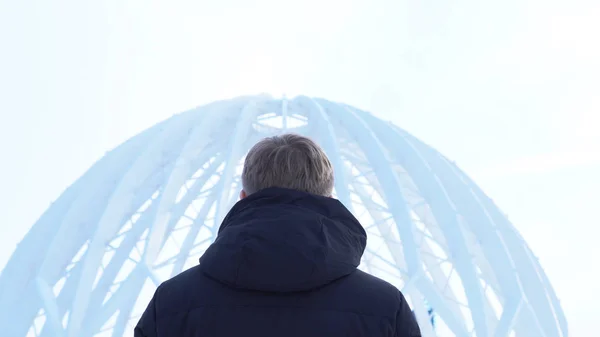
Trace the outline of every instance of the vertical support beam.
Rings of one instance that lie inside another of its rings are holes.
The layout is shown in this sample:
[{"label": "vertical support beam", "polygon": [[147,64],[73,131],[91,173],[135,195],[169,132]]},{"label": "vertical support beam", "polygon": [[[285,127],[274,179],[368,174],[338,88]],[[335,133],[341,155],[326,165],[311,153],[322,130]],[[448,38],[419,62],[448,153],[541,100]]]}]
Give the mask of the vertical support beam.
[{"label": "vertical support beam", "polygon": [[103,306],[94,308],[94,315],[90,315],[90,319],[81,330],[85,332],[79,336],[86,336],[98,332],[102,327],[113,315],[117,311],[123,308],[127,308],[133,305],[138,297],[134,295],[139,293],[139,289],[143,286],[147,276],[145,265],[140,263],[135,268],[127,279],[120,286],[115,293]]},{"label": "vertical support beam", "polygon": [[[190,205],[196,198],[203,188],[208,180],[213,177],[220,165],[223,164],[223,158],[228,155],[223,153],[218,153],[215,157],[214,161],[206,168],[201,177],[198,178],[188,190],[185,196],[178,203],[174,205],[172,211],[173,215],[168,227],[168,231],[172,230]],[[206,160],[200,160],[198,162],[205,164]],[[216,185],[211,188],[215,188],[220,185]],[[213,228],[213,233],[217,230]]]},{"label": "vertical support beam", "polygon": [[65,332],[62,323],[62,319],[59,313],[60,311],[56,302],[56,299],[50,286],[41,278],[37,278],[36,281],[38,291],[43,301],[46,317],[46,323],[53,327],[55,337],[63,337]]},{"label": "vertical support beam", "polygon": [[334,186],[339,200],[352,212],[353,208],[348,187],[350,179],[344,163],[341,158],[337,135],[333,126],[330,120],[330,115],[326,113],[322,105],[317,101],[305,96],[301,96],[294,99],[299,103],[305,102],[310,109],[309,123],[313,123],[316,128],[316,136],[321,140],[321,144],[331,160],[335,173],[335,179]]},{"label": "vertical support beam", "polygon": [[172,270],[171,277],[174,277],[182,271],[188,256],[202,227],[206,225],[204,223],[207,215],[210,209],[216,200],[216,194],[211,195],[206,197],[201,209],[198,214],[191,227],[183,242],[182,246]]},{"label": "vertical support beam", "polygon": [[180,115],[172,119],[168,128],[161,133],[149,144],[145,150],[136,160],[132,166],[126,173],[115,190],[99,222],[98,227],[90,243],[83,262],[84,264],[82,274],[76,293],[67,330],[67,337],[80,337],[82,325],[88,306],[98,267],[102,260],[106,244],[120,228],[122,220],[128,212],[131,212],[132,201],[136,190],[143,184],[145,179],[161,164],[162,157],[165,153],[179,150],[183,139],[172,140],[173,136],[180,137],[187,134],[183,129],[189,128],[193,115]]},{"label": "vertical support beam", "polygon": [[516,305],[512,305],[507,307],[505,306],[502,314],[494,333],[494,337],[506,337],[514,326],[524,302],[521,296],[518,300]]},{"label": "vertical support beam", "polygon": [[[116,277],[126,261],[128,260],[132,250],[135,248],[143,233],[153,221],[154,215],[157,207],[154,201],[128,232],[124,233],[125,236],[116,250],[108,265],[104,269],[100,278],[90,298],[89,306],[92,308],[100,307],[107,293],[110,289]],[[88,312],[83,320],[87,320],[91,314]]]},{"label": "vertical support beam", "polygon": [[241,113],[233,130],[232,129],[233,138],[230,143],[228,156],[221,176],[222,188],[220,196],[217,200],[215,222],[214,227],[218,228],[220,224],[229,210],[229,204],[232,179],[239,160],[240,160],[251,145],[248,141],[251,135],[252,128],[252,124],[260,112],[259,106],[262,99],[267,98],[262,96],[257,99],[252,99],[248,100],[243,108]]},{"label": "vertical support beam", "polygon": [[[562,333],[562,337],[568,337],[568,323],[565,316],[564,312],[562,308],[555,292],[547,276],[539,262],[535,261],[533,262],[536,263],[536,267],[545,289],[552,304],[558,323],[560,329]],[[530,255],[534,255],[528,247],[527,248]]]},{"label": "vertical support beam", "polygon": [[144,254],[144,261],[150,269],[158,256],[163,244],[167,226],[170,221],[174,204],[180,189],[192,173],[191,158],[191,154],[195,152],[199,149],[204,149],[211,143],[213,135],[212,131],[215,126],[215,120],[218,114],[207,111],[199,111],[200,117],[205,117],[192,122],[192,128],[180,154],[177,158],[173,169],[167,181],[162,193],[154,222],[150,227],[150,232],[147,245]]},{"label": "vertical support beam", "polygon": [[[409,173],[425,199],[428,203],[437,221],[438,226],[444,234],[449,250],[449,254],[460,277],[464,287],[476,332],[478,336],[486,336],[489,332],[485,311],[485,300],[480,282],[474,267],[473,261],[460,225],[457,220],[457,213],[450,201],[447,193],[436,174],[415,148],[406,142],[398,141],[398,137],[391,137],[392,133],[390,128],[382,128],[378,134],[386,143],[395,139],[395,146],[389,150]],[[367,113],[357,111],[363,118],[371,120],[376,119]]]},{"label": "vertical support beam", "polygon": [[[370,207],[366,207],[367,211],[375,223],[375,225],[384,239],[387,247],[392,257],[397,268],[402,274],[407,272],[406,268],[405,259],[402,249],[401,243],[397,241],[387,240],[388,237],[391,236],[391,228],[386,226],[385,221],[386,218],[381,211],[375,210]],[[359,183],[354,183],[353,181],[352,185],[355,191],[363,203],[364,204],[368,197],[364,187]]]},{"label": "vertical support beam", "polygon": [[543,333],[548,337],[561,337],[560,322],[556,318],[546,292],[543,282],[538,274],[536,266],[537,261],[533,261],[529,255],[525,244],[517,234],[515,229],[506,218],[483,192],[473,183],[469,181],[468,185],[474,192],[490,216],[502,238],[510,254],[515,266],[515,270],[520,282],[525,299],[531,306],[535,319],[535,323],[541,327]]},{"label": "vertical support beam", "polygon": [[126,305],[120,308],[118,316],[113,329],[112,337],[120,337],[127,336],[126,330],[131,328],[127,324],[129,320],[134,306],[137,299],[134,293],[125,295],[133,299],[128,301]]},{"label": "vertical support beam", "polygon": [[[462,317],[462,313],[458,303],[459,302],[455,294],[454,289],[450,288],[447,284],[449,280],[448,276],[444,274],[443,270],[440,267],[440,261],[435,259],[432,255],[436,255],[435,254],[428,243],[424,242],[421,246],[423,253],[429,253],[422,255],[423,259],[423,262],[432,278],[435,288],[439,290],[447,300],[445,303],[448,309],[453,313],[455,317]],[[455,273],[452,269],[449,273]]]},{"label": "vertical support beam", "polygon": [[[103,199],[98,197],[109,195],[113,192],[127,170],[139,157],[138,153],[142,153],[148,142],[159,135],[163,127],[170,122],[162,122],[128,141],[108,154],[91,168],[61,196],[61,202],[64,195],[75,195],[62,216],[49,219],[52,227],[59,223],[59,228],[53,238],[50,246],[44,255],[38,274],[50,284],[56,280],[56,276],[63,271],[58,268],[57,261],[65,262],[71,257],[72,251],[71,246],[79,247],[88,239],[87,235],[94,232],[96,226],[92,226],[99,222],[103,210],[107,205]],[[89,204],[95,205],[95,209],[90,212]],[[72,233],[79,233],[80,237],[73,238]],[[90,213],[98,213],[98,217],[91,217]],[[84,228],[85,224],[94,224]]]},{"label": "vertical support beam", "polygon": [[515,306],[519,299],[521,291],[507,247],[505,246],[491,218],[483,206],[460,175],[456,174],[447,161],[436,152],[396,127],[391,126],[398,135],[408,143],[419,151],[423,157],[431,166],[436,173],[457,210],[464,218],[469,228],[479,241],[484,243],[480,247],[489,263],[493,265],[496,272],[492,275],[498,282],[504,299],[509,303],[514,302]]},{"label": "vertical support beam", "polygon": [[[416,228],[409,214],[406,202],[403,197],[401,184],[396,174],[389,165],[390,161],[388,155],[380,141],[375,134],[359,116],[348,108],[341,110],[337,107],[329,110],[356,138],[372,166],[377,176],[382,180],[381,187],[388,203],[390,212],[394,219],[402,240],[404,254],[409,275],[417,275],[423,272],[420,254],[420,248],[415,239]],[[424,278],[418,285],[420,291],[426,295],[432,305],[444,316],[444,320],[457,336],[468,336],[467,332],[462,321],[447,309],[442,298],[439,293],[428,279]],[[332,104],[320,99],[320,104]]]}]

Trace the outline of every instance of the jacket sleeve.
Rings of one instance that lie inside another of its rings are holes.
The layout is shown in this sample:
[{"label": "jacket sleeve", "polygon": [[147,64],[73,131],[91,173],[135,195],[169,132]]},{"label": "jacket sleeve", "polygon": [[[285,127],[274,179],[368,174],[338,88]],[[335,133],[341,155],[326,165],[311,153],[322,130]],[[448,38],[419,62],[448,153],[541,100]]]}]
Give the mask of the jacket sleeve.
[{"label": "jacket sleeve", "polygon": [[158,337],[156,323],[156,306],[158,290],[161,288],[159,287],[152,298],[137,324],[134,330],[134,337]]},{"label": "jacket sleeve", "polygon": [[396,333],[395,337],[421,337],[421,332],[415,316],[411,310],[404,296],[399,291],[400,301],[400,307],[397,314],[396,319]]}]

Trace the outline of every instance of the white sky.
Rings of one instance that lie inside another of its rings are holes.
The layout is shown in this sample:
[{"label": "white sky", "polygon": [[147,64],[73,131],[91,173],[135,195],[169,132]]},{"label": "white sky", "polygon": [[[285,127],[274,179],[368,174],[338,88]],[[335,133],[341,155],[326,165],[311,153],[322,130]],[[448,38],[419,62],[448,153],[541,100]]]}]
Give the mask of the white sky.
[{"label": "white sky", "polygon": [[530,243],[550,277],[565,308],[573,336],[589,336],[596,325],[600,295],[597,268],[590,267],[599,256],[597,212],[600,164],[600,39],[600,3],[592,1],[545,1],[537,0],[477,1],[392,0],[214,1],[171,0],[163,1],[0,0],[0,179],[5,192],[0,197],[0,266],[4,265],[19,240],[54,199],[104,153],[136,133],[177,112],[221,98],[261,92],[314,95],[368,109],[414,134],[457,162],[495,199]]}]

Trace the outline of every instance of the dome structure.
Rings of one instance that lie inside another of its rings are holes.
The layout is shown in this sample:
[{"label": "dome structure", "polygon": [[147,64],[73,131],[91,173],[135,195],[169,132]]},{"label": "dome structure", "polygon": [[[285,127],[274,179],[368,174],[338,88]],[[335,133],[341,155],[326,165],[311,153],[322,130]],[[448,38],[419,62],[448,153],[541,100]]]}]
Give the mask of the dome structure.
[{"label": "dome structure", "polygon": [[37,221],[15,251],[0,276],[0,330],[3,336],[58,336],[62,337],[129,336],[157,286],[163,281],[198,263],[199,258],[214,239],[221,221],[235,201],[241,188],[240,173],[245,154],[254,143],[263,137],[288,132],[303,134],[316,140],[330,157],[336,171],[335,196],[353,212],[368,231],[368,245],[360,268],[392,283],[404,292],[423,330],[423,336],[495,336],[554,337],[567,336],[567,324],[558,300],[544,272],[527,244],[503,214],[466,174],[438,152],[398,127],[351,106],[303,96],[287,99],[277,99],[264,95],[243,97],[213,103],[174,116],[137,135],[108,153],[63,193]]}]

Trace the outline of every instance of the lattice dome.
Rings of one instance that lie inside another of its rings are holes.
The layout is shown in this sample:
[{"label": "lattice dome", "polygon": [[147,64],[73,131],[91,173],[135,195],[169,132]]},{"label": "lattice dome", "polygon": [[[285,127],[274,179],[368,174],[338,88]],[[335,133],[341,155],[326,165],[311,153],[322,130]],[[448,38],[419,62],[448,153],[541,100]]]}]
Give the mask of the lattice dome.
[{"label": "lattice dome", "polygon": [[0,276],[0,331],[2,336],[54,336],[77,337],[100,336],[131,336],[135,325],[158,284],[192,266],[214,239],[221,220],[237,199],[241,186],[240,175],[245,153],[260,138],[285,132],[293,132],[309,136],[323,146],[336,170],[335,194],[361,221],[369,236],[361,268],[392,283],[404,292],[420,323],[424,336],[567,336],[567,323],[556,296],[543,270],[524,240],[492,201],[452,162],[402,129],[351,106],[303,96],[280,100],[264,94],[220,101],[179,114],[139,134],[108,153],[62,194],[34,225],[14,253]]}]

